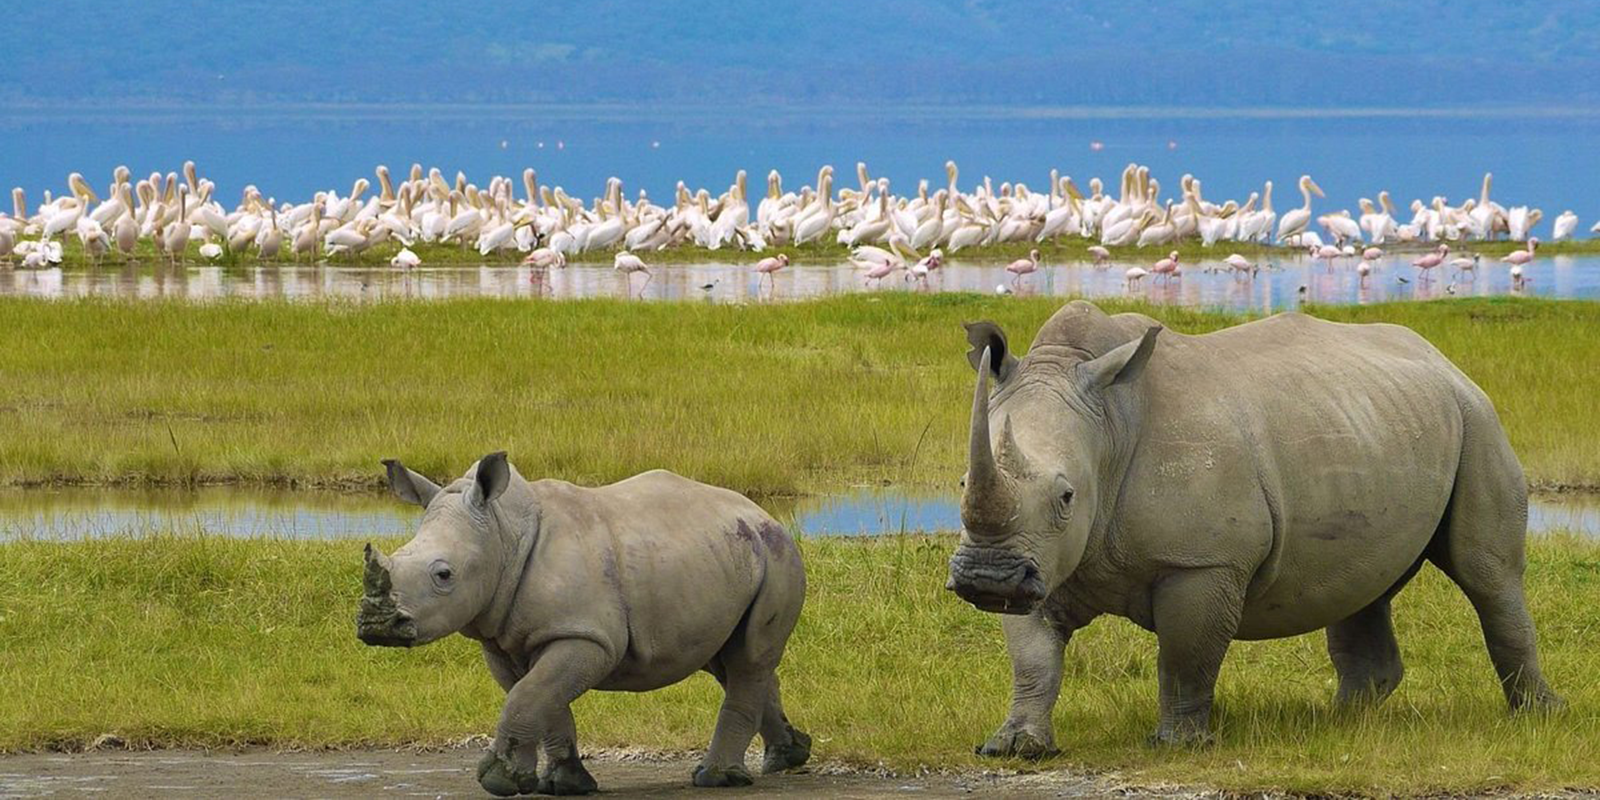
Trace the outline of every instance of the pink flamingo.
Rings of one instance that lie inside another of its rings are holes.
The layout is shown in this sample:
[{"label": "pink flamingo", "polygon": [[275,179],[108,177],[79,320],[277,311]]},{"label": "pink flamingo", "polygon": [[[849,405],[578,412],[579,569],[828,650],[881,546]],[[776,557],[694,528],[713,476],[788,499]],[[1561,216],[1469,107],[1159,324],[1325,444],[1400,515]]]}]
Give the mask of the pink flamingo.
[{"label": "pink flamingo", "polygon": [[1439,266],[1444,263],[1445,257],[1449,252],[1449,246],[1441,243],[1435,251],[1423,255],[1413,260],[1412,265],[1419,268],[1423,279],[1428,279],[1428,271]]},{"label": "pink flamingo", "polygon": [[1171,276],[1179,274],[1179,255],[1178,251],[1171,251],[1167,257],[1156,262],[1151,268],[1151,272],[1160,275],[1165,276],[1168,282],[1170,282]]},{"label": "pink flamingo", "polygon": [[1536,248],[1539,243],[1538,238],[1529,238],[1526,244],[1526,250],[1517,250],[1512,252],[1500,259],[1503,262],[1519,267],[1524,266],[1532,262],[1534,258]]},{"label": "pink flamingo", "polygon": [[764,278],[771,279],[775,288],[775,279],[774,274],[789,264],[789,257],[785,254],[780,253],[774,257],[763,258],[755,264],[754,270]]},{"label": "pink flamingo", "polygon": [[1362,258],[1368,262],[1375,261],[1383,257],[1384,252],[1381,248],[1374,246],[1367,246],[1362,252]]},{"label": "pink flamingo", "polygon": [[1098,267],[1106,265],[1109,261],[1111,256],[1110,251],[1105,247],[1098,245],[1094,245],[1087,248],[1087,252],[1094,257],[1094,265]]},{"label": "pink flamingo", "polygon": [[1356,271],[1359,277],[1359,284],[1363,289],[1367,286],[1369,274],[1371,273],[1372,267],[1368,260],[1362,260],[1357,266]]},{"label": "pink flamingo", "polygon": [[850,262],[853,266],[866,270],[864,278],[869,282],[877,281],[880,286],[883,279],[892,273],[902,265],[891,262],[868,262],[850,258]]},{"label": "pink flamingo", "polygon": [[1006,271],[1013,273],[1014,277],[1012,282],[1015,286],[1022,276],[1035,272],[1039,266],[1040,253],[1038,249],[1031,249],[1028,258],[1018,259],[1005,267]]},{"label": "pink flamingo", "polygon": [[1521,291],[1525,288],[1526,280],[1523,273],[1523,269],[1522,265],[1514,264],[1510,268],[1510,275],[1513,281],[1512,285],[1513,291]]}]

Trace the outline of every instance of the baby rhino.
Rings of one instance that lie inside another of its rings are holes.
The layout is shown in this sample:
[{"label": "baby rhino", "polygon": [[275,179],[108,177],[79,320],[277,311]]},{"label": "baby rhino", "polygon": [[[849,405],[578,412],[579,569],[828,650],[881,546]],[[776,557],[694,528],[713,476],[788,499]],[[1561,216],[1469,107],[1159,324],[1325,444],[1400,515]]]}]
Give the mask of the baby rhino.
[{"label": "baby rhino", "polygon": [[653,471],[607,486],[589,489],[554,480],[525,481],[502,452],[483,457],[464,477],[442,488],[394,461],[385,461],[390,488],[398,497],[426,508],[417,536],[388,557],[367,546],[364,587],[356,633],[368,645],[411,647],[458,632],[481,643],[489,670],[507,693],[493,745],[477,767],[480,783],[490,794],[585,794],[597,785],[579,760],[571,703],[588,690],[648,691],[677,683],[701,669],[713,674],[726,692],[708,752],[691,777],[698,787],[750,785],[743,754],[757,731],[764,739],[766,773],[796,767],[809,760],[810,739],[785,718],[775,670],[801,612],[806,580],[798,548],[782,526],[751,501],[733,491],[707,486],[665,471]]}]

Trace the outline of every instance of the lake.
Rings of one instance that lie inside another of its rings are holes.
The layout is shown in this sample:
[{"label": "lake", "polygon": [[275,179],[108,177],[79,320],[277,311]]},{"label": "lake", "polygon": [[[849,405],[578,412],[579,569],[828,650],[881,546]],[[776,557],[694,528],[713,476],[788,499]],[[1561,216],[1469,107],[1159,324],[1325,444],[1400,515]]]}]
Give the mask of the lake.
[{"label": "lake", "polygon": [[870,291],[958,291],[991,293],[1002,285],[1016,293],[1061,296],[1142,298],[1154,303],[1268,312],[1292,308],[1302,301],[1341,304],[1515,294],[1571,298],[1600,299],[1600,256],[1543,256],[1527,268],[1523,287],[1514,287],[1505,266],[1487,258],[1476,274],[1453,278],[1447,271],[1421,282],[1408,254],[1380,259],[1365,283],[1354,272],[1355,259],[1340,259],[1331,266],[1295,255],[1258,259],[1263,269],[1252,279],[1237,278],[1215,259],[1188,265],[1182,278],[1169,281],[1150,276],[1133,285],[1123,276],[1128,265],[1147,265],[1159,255],[1153,251],[1146,262],[1121,261],[1099,270],[1086,263],[1050,263],[1015,283],[998,262],[954,259],[922,285],[896,276],[872,288],[847,264],[790,266],[765,282],[747,265],[715,263],[660,267],[647,285],[642,277],[629,278],[605,266],[574,266],[546,272],[511,266],[426,268],[404,271],[383,267],[320,267],[287,265],[225,269],[221,267],[0,270],[0,294],[44,298],[106,297],[263,300],[276,299],[375,301],[461,297],[512,297],[565,299],[603,297],[729,302],[764,302]]},{"label": "lake", "polygon": [[[411,535],[420,519],[421,511],[381,494],[296,491],[215,487],[196,490],[79,488],[0,489],[0,540],[23,538],[62,540],[168,533],[299,539],[354,539]],[[861,535],[955,531],[961,527],[958,494],[856,487],[823,496],[762,501],[768,511],[798,532],[808,536]],[[1600,539],[1600,494],[1537,494],[1530,499],[1529,533],[1536,536],[1560,531]]]}]

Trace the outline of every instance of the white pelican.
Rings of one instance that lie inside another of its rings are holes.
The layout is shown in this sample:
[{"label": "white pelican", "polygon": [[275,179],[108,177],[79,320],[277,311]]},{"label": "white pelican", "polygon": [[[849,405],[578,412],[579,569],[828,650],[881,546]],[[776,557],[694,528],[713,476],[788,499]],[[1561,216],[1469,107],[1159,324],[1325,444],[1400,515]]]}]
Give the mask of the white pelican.
[{"label": "white pelican", "polygon": [[421,265],[421,258],[413,251],[407,247],[403,247],[397,254],[390,259],[390,265],[397,268],[404,269],[411,269]]},{"label": "white pelican", "polygon": [[1309,175],[1302,175],[1298,182],[1299,187],[1304,199],[1304,203],[1302,207],[1288,211],[1283,216],[1278,229],[1278,241],[1282,243],[1289,238],[1303,233],[1311,219],[1311,196],[1314,192],[1319,197],[1325,197],[1324,193]]},{"label": "white pelican", "polygon": [[1550,241],[1561,241],[1571,237],[1578,225],[1578,217],[1571,210],[1566,210],[1554,219]]}]

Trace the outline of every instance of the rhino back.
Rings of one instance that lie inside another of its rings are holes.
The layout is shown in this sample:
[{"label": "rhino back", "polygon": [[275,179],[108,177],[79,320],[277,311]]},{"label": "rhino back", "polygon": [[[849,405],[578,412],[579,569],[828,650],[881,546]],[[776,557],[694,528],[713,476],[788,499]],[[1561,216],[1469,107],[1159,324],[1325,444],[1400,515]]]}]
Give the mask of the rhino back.
[{"label": "rhino back", "polygon": [[677,682],[705,665],[731,637],[765,581],[797,585],[796,605],[803,599],[804,577],[798,549],[785,529],[751,501],[737,493],[699,483],[664,471],[652,471],[605,487],[585,488],[558,481],[539,481],[532,485],[540,506],[539,540],[525,572],[515,612],[526,641],[575,635],[599,639],[618,662],[613,675],[599,689],[647,690]]},{"label": "rhino back", "polygon": [[1352,613],[1390,588],[1420,556],[1445,513],[1460,457],[1464,414],[1480,413],[1487,401],[1471,382],[1420,336],[1399,326],[1339,324],[1287,313],[1208,335],[1164,337],[1145,375],[1142,432],[1118,505],[1118,522],[1138,534],[1146,559],[1171,566],[1231,565],[1252,573],[1240,638],[1267,638],[1315,630]]}]

